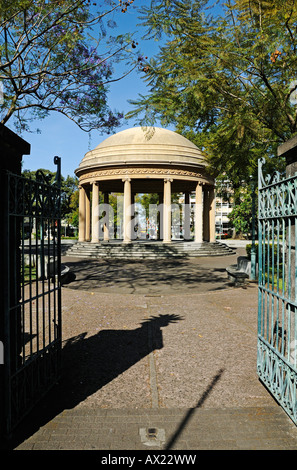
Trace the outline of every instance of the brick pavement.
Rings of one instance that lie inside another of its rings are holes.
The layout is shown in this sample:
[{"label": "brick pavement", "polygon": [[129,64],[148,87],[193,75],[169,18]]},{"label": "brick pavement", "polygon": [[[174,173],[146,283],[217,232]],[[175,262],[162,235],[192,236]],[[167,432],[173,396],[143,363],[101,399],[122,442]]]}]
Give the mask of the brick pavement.
[{"label": "brick pavement", "polygon": [[[256,372],[257,312],[257,287],[251,283],[245,288],[234,288],[228,284],[225,266],[234,262],[233,256],[223,259],[218,258],[167,263],[154,263],[156,275],[153,279],[151,263],[126,263],[126,276],[122,276],[122,267],[116,263],[98,262],[91,265],[91,274],[88,265],[65,259],[76,273],[76,279],[63,288],[63,376],[61,381],[40,403],[19,429],[13,447],[17,450],[198,450],[232,450],[273,449],[292,450],[297,448],[297,428],[258,380]],[[145,290],[145,278],[150,279]]]},{"label": "brick pavement", "polygon": [[54,418],[51,422],[44,426],[35,434],[16,448],[21,450],[131,450],[153,451],[188,450],[296,450],[297,440],[295,429],[290,423],[279,407],[271,406],[263,407],[236,408],[164,409],[135,409],[123,408],[106,410],[102,409],[65,410]]}]

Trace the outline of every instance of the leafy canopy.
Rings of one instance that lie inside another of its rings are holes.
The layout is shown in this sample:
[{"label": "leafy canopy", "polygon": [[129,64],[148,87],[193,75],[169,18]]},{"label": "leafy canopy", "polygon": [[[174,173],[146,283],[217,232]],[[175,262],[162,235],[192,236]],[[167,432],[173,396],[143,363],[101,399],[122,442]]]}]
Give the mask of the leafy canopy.
[{"label": "leafy canopy", "polygon": [[30,120],[44,118],[51,111],[58,111],[72,120],[83,130],[100,129],[104,132],[112,130],[122,117],[121,113],[110,110],[107,100],[108,84],[113,80],[118,80],[122,76],[114,77],[113,64],[120,60],[127,60],[127,66],[123,76],[140,64],[134,56],[135,44],[130,33],[112,37],[108,31],[116,26],[115,18],[124,13],[134,0],[124,1],[113,1],[109,0],[93,3],[88,0],[18,0],[11,2],[0,0],[0,80],[3,86],[3,91],[0,107],[2,124],[13,118],[16,129],[30,131]]},{"label": "leafy canopy", "polygon": [[[76,196],[73,195],[78,195],[78,179],[69,175],[68,174],[66,178],[61,175],[61,217],[67,219],[71,218],[73,213],[76,209],[75,200]],[[41,172],[44,176],[50,185],[54,182],[56,177],[56,173],[46,169],[41,168],[35,171],[27,170],[28,169],[23,170],[22,175],[27,178],[35,180],[36,178],[36,174]]]},{"label": "leafy canopy", "polygon": [[296,102],[293,98],[297,88],[297,0],[229,0],[213,2],[202,0],[152,0],[149,6],[142,10],[141,20],[147,31],[146,38],[164,39],[159,54],[144,65],[145,79],[149,88],[149,93],[133,101],[134,109],[127,117],[136,117],[141,125],[153,125],[158,119],[164,126],[175,124],[176,130],[192,140],[206,153],[213,176],[224,175],[232,181],[234,187],[239,187],[243,180],[248,181],[249,177],[256,174],[258,157],[265,156],[271,168],[279,168],[283,164],[276,157],[276,147],[297,132],[297,121]]}]

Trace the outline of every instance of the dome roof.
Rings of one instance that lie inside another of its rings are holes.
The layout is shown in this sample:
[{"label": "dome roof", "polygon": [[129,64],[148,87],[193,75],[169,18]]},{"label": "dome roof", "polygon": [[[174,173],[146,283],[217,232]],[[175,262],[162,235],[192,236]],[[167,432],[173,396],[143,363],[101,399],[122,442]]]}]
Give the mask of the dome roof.
[{"label": "dome roof", "polygon": [[76,171],[77,175],[87,170],[102,167],[128,165],[165,165],[171,164],[194,167],[205,167],[206,163],[203,155],[196,145],[176,132],[157,127],[134,127],[129,129],[119,132],[107,138],[93,150],[87,152]]}]

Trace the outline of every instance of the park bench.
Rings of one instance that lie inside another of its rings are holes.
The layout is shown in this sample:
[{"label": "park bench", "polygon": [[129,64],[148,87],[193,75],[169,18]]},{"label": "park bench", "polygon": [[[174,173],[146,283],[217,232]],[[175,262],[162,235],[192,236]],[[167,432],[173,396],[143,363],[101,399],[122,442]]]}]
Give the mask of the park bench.
[{"label": "park bench", "polygon": [[249,275],[245,272],[239,269],[237,265],[231,265],[226,268],[226,270],[228,275],[228,279],[237,287],[245,285],[246,279],[248,279]]}]

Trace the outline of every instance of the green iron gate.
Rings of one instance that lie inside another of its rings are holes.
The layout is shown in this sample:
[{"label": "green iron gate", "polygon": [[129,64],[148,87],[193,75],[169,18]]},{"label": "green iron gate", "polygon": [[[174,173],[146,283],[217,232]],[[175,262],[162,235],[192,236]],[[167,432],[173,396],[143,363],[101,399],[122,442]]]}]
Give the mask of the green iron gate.
[{"label": "green iron gate", "polygon": [[60,283],[61,261],[60,238],[60,216],[61,192],[60,157],[55,157],[54,161],[57,166],[56,180],[51,184],[42,172],[38,171],[34,180],[7,172],[6,203],[7,251],[3,266],[6,271],[6,288],[4,318],[4,396],[5,401],[4,434],[9,436],[13,430],[38,401],[58,379],[60,371],[61,341],[61,294]]},{"label": "green iron gate", "polygon": [[297,258],[295,250],[297,238],[297,230],[295,230],[297,215],[297,175],[284,179],[277,171],[274,175],[264,177],[263,172],[264,159],[259,159],[258,196],[259,200],[258,209],[259,262],[258,283],[259,294],[258,299],[258,351],[257,368],[259,377],[264,384],[288,414],[295,424],[297,424],[297,403],[296,398],[297,370]]}]

